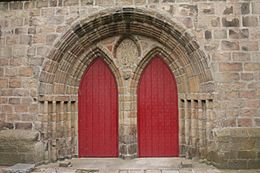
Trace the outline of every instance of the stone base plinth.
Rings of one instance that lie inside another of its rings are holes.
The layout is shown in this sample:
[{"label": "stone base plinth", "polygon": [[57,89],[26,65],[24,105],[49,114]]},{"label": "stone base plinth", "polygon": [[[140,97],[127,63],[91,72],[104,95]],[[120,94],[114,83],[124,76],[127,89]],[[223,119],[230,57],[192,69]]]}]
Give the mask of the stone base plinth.
[{"label": "stone base plinth", "polygon": [[256,169],[260,168],[260,128],[241,128],[231,128],[215,129],[214,131],[215,143],[208,147],[208,154],[207,158],[217,167],[219,168],[242,169]]},{"label": "stone base plinth", "polygon": [[0,132],[0,165],[13,165],[17,163],[34,163],[36,164],[42,162],[44,158],[44,146],[42,142],[39,140],[40,136],[39,132],[28,130],[3,130],[1,131]]}]

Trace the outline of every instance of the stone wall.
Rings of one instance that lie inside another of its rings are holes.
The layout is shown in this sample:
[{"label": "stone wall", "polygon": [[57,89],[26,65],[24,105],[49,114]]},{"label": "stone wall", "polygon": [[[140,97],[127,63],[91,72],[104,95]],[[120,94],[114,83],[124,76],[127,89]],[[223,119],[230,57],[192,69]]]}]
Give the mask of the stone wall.
[{"label": "stone wall", "polygon": [[[142,70],[154,54],[161,53],[172,70],[177,80],[179,95],[180,129],[180,146],[182,150],[182,154],[189,153],[193,156],[198,156],[212,160],[217,163],[223,152],[216,147],[222,145],[219,137],[214,134],[214,130],[226,127],[240,133],[240,128],[247,127],[258,130],[260,126],[259,108],[260,101],[259,97],[260,61],[259,45],[260,35],[260,3],[256,0],[213,0],[209,1],[203,0],[32,0],[28,1],[0,2],[0,131],[8,129],[35,131],[40,132],[41,140],[45,148],[43,161],[51,161],[77,155],[77,89],[82,75],[94,57],[102,55],[106,60],[118,80],[119,89],[120,117],[120,145],[121,157],[136,157],[136,97],[135,90]],[[260,158],[258,141],[255,146],[245,150],[259,153],[252,159],[258,163]],[[131,45],[133,51],[129,54],[125,50],[125,45]],[[231,147],[228,156],[233,151],[240,153],[240,149]],[[129,58],[119,58],[127,53]],[[248,161],[245,168],[251,167]],[[225,167],[236,167],[230,164]],[[240,156],[233,159],[238,161]],[[257,132],[252,130],[253,134]]]},{"label": "stone wall", "polygon": [[241,128],[230,128],[214,129],[214,135],[216,139],[216,145],[212,145],[209,151],[208,155],[208,159],[213,161],[212,163],[216,166],[220,168],[231,168],[238,169],[245,168],[250,169],[255,169],[259,168],[259,153],[260,129],[256,128],[243,127]]},{"label": "stone wall", "polygon": [[0,131],[0,164],[3,165],[12,165],[18,163],[34,163],[39,164],[43,162],[44,158],[43,152],[45,149],[43,144],[40,140],[40,136],[39,132],[35,131],[21,130],[4,130]]}]

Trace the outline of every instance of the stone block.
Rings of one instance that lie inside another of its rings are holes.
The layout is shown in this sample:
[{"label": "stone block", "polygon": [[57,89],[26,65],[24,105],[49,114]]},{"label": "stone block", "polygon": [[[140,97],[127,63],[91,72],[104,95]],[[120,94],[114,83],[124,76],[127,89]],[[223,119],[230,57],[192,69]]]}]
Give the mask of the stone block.
[{"label": "stone block", "polygon": [[241,7],[241,14],[249,14],[250,12],[250,4],[248,3],[242,3],[240,9]]},{"label": "stone block", "polygon": [[48,0],[43,0],[39,1],[36,1],[36,6],[37,8],[48,7]]},{"label": "stone block", "polygon": [[226,39],[227,37],[227,31],[224,29],[220,30],[214,30],[214,38],[217,39]]},{"label": "stone block", "polygon": [[219,69],[221,72],[234,71],[242,71],[242,63],[220,63],[219,65]]},{"label": "stone block", "polygon": [[18,122],[20,123],[15,123],[15,129],[20,129],[27,130],[31,130],[32,128],[32,123],[26,123]]},{"label": "stone block", "polygon": [[4,173],[30,173],[33,169],[35,166],[35,164],[22,164],[18,163],[20,164],[14,164],[16,165],[6,168],[4,168]]},{"label": "stone block", "polygon": [[238,159],[255,159],[256,157],[256,152],[254,151],[238,151]]},{"label": "stone block", "polygon": [[59,163],[59,167],[71,167],[72,165],[73,164],[69,161],[62,161],[60,162]]},{"label": "stone block", "polygon": [[250,53],[240,52],[233,52],[232,56],[232,60],[235,61],[250,61],[251,58]]},{"label": "stone block", "polygon": [[135,5],[142,5],[146,4],[146,0],[136,0],[134,1]]},{"label": "stone block", "polygon": [[79,0],[65,0],[63,1],[64,5],[65,6],[74,6],[79,5]]},{"label": "stone block", "polygon": [[20,104],[21,100],[20,102],[20,98],[9,98],[9,104],[15,104],[13,105],[17,104]]},{"label": "stone block", "polygon": [[242,73],[241,76],[241,80],[250,81],[254,79],[254,77],[253,73]]},{"label": "stone block", "polygon": [[212,61],[223,62],[230,61],[231,59],[231,54],[229,53],[216,53],[212,54]]},{"label": "stone block", "polygon": [[215,11],[214,4],[210,3],[199,3],[198,6],[198,11],[199,15],[210,14],[215,14]]},{"label": "stone block", "polygon": [[31,67],[21,67],[19,70],[19,75],[25,77],[31,77],[33,75],[33,71]]},{"label": "stone block", "polygon": [[6,79],[0,79],[0,88],[7,88],[8,86],[8,80]]},{"label": "stone block", "polygon": [[177,170],[162,170],[162,173],[179,173],[179,171]]},{"label": "stone block", "polygon": [[260,159],[259,158],[255,160],[248,160],[248,168],[251,169],[260,169]]},{"label": "stone block", "polygon": [[128,154],[130,155],[138,153],[137,152],[137,145],[135,144],[130,144],[132,145],[128,145],[127,150],[128,148]]},{"label": "stone block", "polygon": [[228,82],[235,81],[239,81],[240,77],[239,73],[216,73],[215,76],[216,80],[220,82]]},{"label": "stone block", "polygon": [[229,29],[229,38],[234,39],[244,39],[249,38],[249,30],[247,29],[243,29],[237,30],[233,29]]},{"label": "stone block", "polygon": [[21,79],[10,79],[9,82],[9,87],[12,88],[20,88],[21,86]]},{"label": "stone block", "polygon": [[255,14],[260,14],[260,3],[258,2],[254,2],[256,3],[252,3],[252,13]]},{"label": "stone block", "polygon": [[116,3],[118,5],[133,5],[133,0],[117,0]]},{"label": "stone block", "polygon": [[[2,130],[13,129],[14,127],[13,123],[1,122],[0,120],[0,130]],[[1,149],[0,148],[0,150],[1,150]]]},{"label": "stone block", "polygon": [[247,71],[260,71],[260,63],[255,63],[251,62],[253,63],[245,63],[244,66],[244,70]]},{"label": "stone block", "polygon": [[12,55],[12,48],[11,47],[1,46],[0,49],[0,58],[10,58]]},{"label": "stone block", "polygon": [[192,168],[192,164],[193,166],[192,161],[193,160],[186,159],[182,161],[181,162],[179,166],[181,168]]},{"label": "stone block", "polygon": [[258,51],[259,48],[257,47],[259,46],[258,41],[241,41],[240,44],[242,50],[245,51]]},{"label": "stone block", "polygon": [[239,44],[239,42],[235,41],[230,41],[224,40],[221,42],[221,46],[222,50],[239,50],[240,49]]},{"label": "stone block", "polygon": [[224,15],[229,15],[234,13],[234,11],[233,6],[229,6],[231,7],[226,7],[224,11],[223,12]]},{"label": "stone block", "polygon": [[8,10],[8,2],[0,2],[0,10],[3,11]]},{"label": "stone block", "polygon": [[[259,162],[259,160],[257,160],[258,156],[257,149],[257,141],[259,141],[259,138],[260,128],[250,128],[245,127],[243,128],[239,128],[233,127],[235,128],[230,128],[216,129],[214,132],[216,139],[216,141],[219,143],[215,146],[219,149],[212,149],[214,152],[212,151],[208,158],[209,160],[213,161],[214,165],[215,165],[220,168],[224,168],[243,169],[248,168],[247,165],[247,160],[254,160]],[[225,146],[228,142],[230,145],[226,152]],[[253,161],[252,162],[252,167],[256,163]],[[222,154],[224,150],[224,156]],[[215,152],[215,150],[219,151]],[[209,150],[211,150],[210,147]]]},{"label": "stone block", "polygon": [[10,2],[10,9],[13,10],[19,10],[23,9],[23,3],[19,1],[13,1],[15,2]]},{"label": "stone block", "polygon": [[243,16],[242,22],[243,20],[242,24],[243,22],[243,26],[248,27],[253,27],[258,26],[258,18],[255,16]]},{"label": "stone block", "polygon": [[60,0],[49,0],[49,5],[50,7],[54,7],[58,6],[58,1]]},{"label": "stone block", "polygon": [[[43,161],[44,157],[43,158],[44,149],[45,147],[43,143],[39,141],[39,132],[28,130],[1,130],[0,132],[0,165],[12,165],[18,163],[39,163]],[[2,152],[1,151],[4,151],[4,153]]]},{"label": "stone block", "polygon": [[260,118],[257,118],[255,119],[254,120],[256,126],[260,126]]},{"label": "stone block", "polygon": [[205,30],[205,39],[211,39],[212,38],[212,34],[211,31],[207,30],[206,32]]},{"label": "stone block", "polygon": [[229,160],[228,163],[228,168],[235,169],[243,169],[248,168],[247,165],[247,160]]},{"label": "stone block", "polygon": [[222,20],[222,25],[225,27],[239,27],[240,23],[238,18],[233,18],[223,17]]},{"label": "stone block", "polygon": [[102,5],[109,6],[110,4],[110,6],[113,5],[114,5],[114,0],[97,0],[95,1],[96,5]]},{"label": "stone block", "polygon": [[82,6],[87,5],[93,5],[94,1],[95,0],[81,0],[81,5],[84,5]]}]

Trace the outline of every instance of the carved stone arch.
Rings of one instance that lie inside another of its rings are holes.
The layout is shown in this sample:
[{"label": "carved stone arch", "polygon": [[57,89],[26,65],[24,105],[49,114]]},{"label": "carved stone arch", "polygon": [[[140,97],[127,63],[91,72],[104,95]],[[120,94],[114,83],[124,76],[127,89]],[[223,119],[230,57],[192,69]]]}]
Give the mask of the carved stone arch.
[{"label": "carved stone arch", "polygon": [[[174,73],[178,84],[178,90],[182,93],[180,98],[184,105],[189,105],[189,101],[193,100],[197,101],[206,97],[214,91],[211,72],[207,62],[207,56],[200,48],[194,36],[190,32],[190,31],[171,18],[163,15],[151,9],[127,7],[110,9],[101,11],[93,15],[82,17],[69,26],[65,32],[56,41],[44,61],[43,67],[40,75],[38,95],[42,109],[42,123],[39,128],[49,146],[48,150],[47,159],[55,160],[73,155],[77,155],[77,125],[72,123],[77,119],[77,91],[80,79],[86,68],[90,64],[94,57],[102,56],[115,75],[118,83],[119,99],[119,115],[120,151],[120,157],[135,157],[137,149],[136,140],[136,112],[135,93],[138,80],[138,76],[144,66],[154,54],[161,54]],[[121,79],[122,74],[120,70],[109,56],[96,46],[101,41],[111,36],[133,35],[142,36],[159,42],[163,48],[156,48],[150,51],[141,62],[139,67],[132,75],[132,81],[128,81],[127,85],[123,84],[126,80]],[[69,135],[65,136],[59,135],[55,136],[56,132],[50,129],[57,129],[55,123],[50,120],[57,114],[67,118],[68,122],[62,124],[61,132]],[[190,131],[186,131],[184,146],[190,144],[185,142],[192,139]],[[70,138],[72,134],[76,138]],[[184,129],[190,129],[190,122],[189,127]],[[180,87],[182,83],[184,87]]]},{"label": "carved stone arch", "polygon": [[79,57],[87,49],[99,41],[112,36],[119,35],[132,34],[141,35],[156,40],[170,49],[180,57],[180,59],[185,65],[192,64],[190,68],[191,68],[193,72],[201,73],[201,79],[205,82],[212,81],[211,73],[207,64],[207,56],[200,49],[195,37],[184,27],[172,19],[158,13],[150,9],[136,8],[129,7],[127,8],[116,8],[102,11],[97,14],[91,16],[87,16],[81,20],[77,21],[68,28],[54,45],[44,62],[43,68],[40,77],[40,82],[39,95],[48,95],[53,93],[52,87],[54,80],[54,76],[57,70],[58,64],[62,61],[73,63],[73,59],[69,59],[72,57]]},{"label": "carved stone arch", "polygon": [[[130,87],[130,92],[133,97],[132,104],[134,104],[130,107],[136,107],[137,103],[137,91],[141,76],[144,70],[151,60],[158,55],[167,65],[174,76],[176,81],[178,93],[179,111],[179,139],[180,155],[185,155],[187,151],[189,155],[198,155],[199,151],[205,149],[205,145],[201,145],[200,147],[193,145],[198,145],[194,140],[195,137],[190,134],[192,128],[195,128],[193,124],[191,124],[191,111],[197,112],[196,108],[197,109],[202,109],[202,104],[208,102],[212,105],[212,97],[211,93],[198,93],[201,91],[197,90],[195,91],[189,88],[192,85],[189,80],[189,74],[186,73],[192,73],[186,69],[185,63],[180,60],[176,53],[174,53],[167,49],[159,47],[155,47],[151,49],[139,63],[137,67],[131,80]],[[137,122],[137,111],[134,109],[131,110],[132,118],[133,116]],[[196,138],[195,140],[199,141],[199,140],[203,141],[208,137],[204,134],[200,134],[201,139]],[[198,120],[199,116],[192,121],[197,123],[201,120]],[[197,83],[202,83],[203,85],[204,80],[198,80]],[[198,79],[200,79],[200,74],[194,74],[194,76],[198,76]],[[202,123],[206,124],[207,119],[205,118]],[[201,131],[196,133],[203,133],[201,129]]]},{"label": "carved stone arch", "polygon": [[[122,82],[121,75],[118,69],[111,58],[102,49],[98,47],[94,47],[92,48],[91,48],[85,52],[79,57],[77,59],[73,64],[71,64],[68,70],[64,75],[65,75],[67,80],[66,79],[65,85],[67,85],[67,89],[57,93],[55,88],[56,86],[54,82],[54,93],[55,94],[71,94],[76,95],[77,93],[77,88],[79,85],[82,76],[85,71],[95,58],[102,58],[108,65],[112,72],[115,76],[119,89],[120,87],[119,93],[123,93],[122,89],[123,84]],[[55,83],[56,79],[55,77],[54,81]]]},{"label": "carved stone arch", "polygon": [[[140,61],[136,69],[135,70],[134,74],[131,81],[131,88],[132,88],[136,89],[142,73],[144,69],[150,61],[155,55],[160,55],[160,56],[165,62],[168,65],[172,72],[176,70],[177,70],[176,67],[177,66],[174,61],[174,59],[170,58],[171,56],[165,51],[161,48],[159,47],[155,47],[146,54],[144,58]],[[134,92],[131,94],[135,94]]]}]

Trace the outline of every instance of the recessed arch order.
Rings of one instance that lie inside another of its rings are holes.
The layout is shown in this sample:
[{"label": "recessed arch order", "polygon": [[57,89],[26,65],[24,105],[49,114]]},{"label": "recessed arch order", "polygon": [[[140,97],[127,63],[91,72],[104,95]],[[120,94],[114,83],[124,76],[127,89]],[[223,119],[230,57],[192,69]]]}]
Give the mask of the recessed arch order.
[{"label": "recessed arch order", "polygon": [[[207,58],[204,52],[200,48],[194,36],[177,22],[155,11],[147,9],[128,7],[130,8],[116,8],[102,11],[96,14],[77,21],[69,27],[55,43],[53,46],[44,62],[43,68],[40,77],[39,95],[47,95],[64,94],[68,93],[68,87],[75,87],[71,84],[78,86],[79,80],[77,84],[76,82],[68,83],[66,79],[75,77],[71,67],[76,64],[80,64],[85,57],[81,58],[84,54],[84,52],[89,51],[90,47],[99,41],[109,37],[124,34],[142,35],[156,40],[171,50],[171,54],[175,57],[178,62],[179,66],[187,76],[187,81],[191,83],[198,83],[198,85],[212,81],[212,78],[210,70],[207,64]],[[197,87],[195,88],[191,89],[188,84],[184,92],[199,92],[204,89]],[[96,54],[94,50],[92,54]],[[83,71],[85,69],[77,69]],[[59,75],[61,71],[62,77]],[[86,68],[85,66],[81,68]],[[55,87],[60,89],[55,89]]]},{"label": "recessed arch order", "polygon": [[[118,89],[119,115],[119,141],[119,154],[121,157],[121,147],[130,146],[123,151],[136,153],[132,146],[136,145],[135,141],[129,145],[125,143],[123,134],[128,132],[136,136],[136,130],[133,124],[125,124],[131,130],[123,130],[125,114],[123,107],[124,103],[124,94],[125,88],[123,84],[123,80],[118,67],[113,63],[113,58],[108,56],[105,52],[98,47],[97,43],[107,38],[117,36],[125,36],[131,38],[132,35],[139,35],[156,41],[162,45],[162,47],[156,47],[143,57],[134,71],[129,82],[130,93],[135,99],[137,85],[143,70],[152,57],[158,54],[162,56],[176,79],[177,87],[179,93],[205,93],[212,92],[211,87],[206,87],[213,84],[210,69],[207,63],[207,57],[204,52],[200,49],[195,37],[178,22],[168,17],[150,9],[128,7],[126,8],[115,8],[101,11],[90,16],[82,17],[69,26],[53,45],[44,61],[43,67],[40,75],[38,93],[40,101],[44,101],[45,107],[50,103],[58,104],[55,101],[60,101],[62,112],[66,112],[71,104],[78,101],[78,91],[81,79],[85,72],[97,57],[102,57],[104,61],[115,77]],[[136,115],[135,105],[132,105],[128,114]],[[74,107],[72,112],[75,112],[75,116],[79,115],[77,111]],[[76,146],[77,138],[72,144],[67,144]],[[78,129],[76,124],[73,128],[73,130]],[[69,106],[63,106],[68,101]],[[131,104],[136,104],[133,100]],[[45,133],[49,133],[47,128]],[[75,154],[76,150],[71,152]],[[130,155],[128,152],[124,155]],[[42,114],[46,115],[46,111]]]}]

